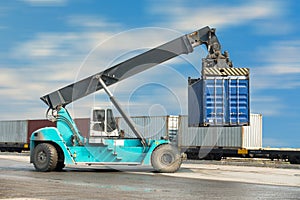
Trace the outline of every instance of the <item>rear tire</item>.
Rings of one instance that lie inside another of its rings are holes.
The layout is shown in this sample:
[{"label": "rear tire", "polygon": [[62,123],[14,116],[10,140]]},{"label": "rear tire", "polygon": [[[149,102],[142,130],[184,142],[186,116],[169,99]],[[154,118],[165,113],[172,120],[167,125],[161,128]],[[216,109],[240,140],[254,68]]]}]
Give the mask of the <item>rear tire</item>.
[{"label": "rear tire", "polygon": [[152,167],[156,170],[154,171],[165,173],[173,173],[177,171],[180,167],[182,162],[180,153],[179,152],[177,148],[169,144],[164,144],[159,146],[152,152],[151,159]]},{"label": "rear tire", "polygon": [[33,163],[36,170],[39,171],[43,172],[52,171],[57,167],[58,160],[58,156],[56,148],[52,145],[48,143],[40,143],[42,144],[38,144],[34,149],[33,154]]}]

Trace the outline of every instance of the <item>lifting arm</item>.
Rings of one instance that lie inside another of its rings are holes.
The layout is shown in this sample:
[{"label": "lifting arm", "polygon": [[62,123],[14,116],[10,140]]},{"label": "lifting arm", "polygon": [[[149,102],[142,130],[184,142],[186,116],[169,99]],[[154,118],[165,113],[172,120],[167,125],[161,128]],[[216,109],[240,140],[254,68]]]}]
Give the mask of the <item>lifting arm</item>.
[{"label": "lifting arm", "polygon": [[226,57],[228,58],[226,53],[221,55],[221,46],[215,34],[215,29],[212,29],[207,26],[196,31],[173,40],[139,55],[129,59],[110,68],[96,74],[74,83],[41,97],[41,100],[47,104],[50,108],[54,109],[60,106],[64,106],[78,99],[104,88],[99,82],[99,76],[103,80],[106,86],[108,86],[141,72],[166,61],[182,54],[187,54],[193,52],[193,49],[198,46],[203,44],[207,47],[208,53],[208,57],[217,61]]},{"label": "lifting arm", "polygon": [[141,139],[141,144],[142,142],[143,146],[147,146],[146,142],[144,138],[140,132],[138,131],[134,125],[134,123],[131,119],[131,118],[127,116],[127,115],[123,110],[116,99],[115,99],[113,95],[107,87],[103,80],[102,80],[100,76],[94,77],[97,78],[104,90],[106,92],[110,99],[113,104],[118,111],[127,123],[128,124],[130,128],[134,133],[137,137],[137,138]]}]

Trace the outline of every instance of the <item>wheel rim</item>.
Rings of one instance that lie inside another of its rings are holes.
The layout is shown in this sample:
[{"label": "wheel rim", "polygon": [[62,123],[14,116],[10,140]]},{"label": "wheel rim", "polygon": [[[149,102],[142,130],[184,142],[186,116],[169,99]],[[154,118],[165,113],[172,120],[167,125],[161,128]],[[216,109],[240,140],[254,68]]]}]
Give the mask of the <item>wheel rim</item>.
[{"label": "wheel rim", "polygon": [[40,151],[37,156],[37,161],[40,163],[45,163],[47,160],[47,156],[45,152],[44,151]]},{"label": "wheel rim", "polygon": [[171,165],[173,163],[174,159],[172,155],[168,153],[164,153],[166,154],[163,154],[161,158],[161,162],[165,165]]}]

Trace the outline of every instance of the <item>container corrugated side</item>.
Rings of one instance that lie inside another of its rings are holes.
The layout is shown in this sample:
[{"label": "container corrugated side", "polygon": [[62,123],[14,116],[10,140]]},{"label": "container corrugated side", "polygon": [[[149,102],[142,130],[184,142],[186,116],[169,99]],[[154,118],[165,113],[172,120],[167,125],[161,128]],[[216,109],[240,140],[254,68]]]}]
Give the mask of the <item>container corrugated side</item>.
[{"label": "container corrugated side", "polygon": [[[145,138],[150,139],[157,139],[155,140],[162,139],[160,138],[167,135],[168,128],[167,117],[168,116],[139,116],[137,117],[131,117],[131,118],[135,124],[137,129]],[[119,130],[124,130],[125,134],[125,137],[131,138],[135,138],[136,137],[127,124],[124,119],[124,118],[120,117],[116,117],[116,121],[119,128]]]},{"label": "container corrugated side", "polygon": [[13,121],[0,121],[0,142],[17,143],[27,143],[27,135],[28,125],[27,120],[17,120]]},{"label": "container corrugated side", "polygon": [[178,141],[180,147],[218,147],[239,148],[242,146],[242,127],[188,127],[188,121],[187,116],[181,116],[178,134]]},{"label": "container corrugated side", "polygon": [[251,126],[231,127],[188,127],[188,121],[187,116],[180,116],[179,124],[178,137],[178,143],[180,147],[212,147],[235,148],[253,148],[251,149],[261,148],[262,144],[262,116],[259,114],[251,114],[250,117]]},{"label": "container corrugated side", "polygon": [[260,114],[251,114],[250,121],[250,126],[244,126],[243,129],[243,148],[253,149],[257,149],[262,148],[262,115]]}]

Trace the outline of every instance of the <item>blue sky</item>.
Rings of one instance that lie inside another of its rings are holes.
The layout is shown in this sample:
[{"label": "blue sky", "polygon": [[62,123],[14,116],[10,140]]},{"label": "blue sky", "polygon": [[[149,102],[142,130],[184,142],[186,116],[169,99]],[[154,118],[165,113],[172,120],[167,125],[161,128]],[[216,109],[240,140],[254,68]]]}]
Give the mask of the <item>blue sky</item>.
[{"label": "blue sky", "polygon": [[[197,0],[193,1],[117,1],[69,0],[5,0],[0,2],[0,70],[0,109],[1,113],[0,120],[19,119],[32,119],[43,118],[47,107],[40,101],[39,97],[79,79],[104,69],[146,50],[207,25],[216,28],[223,50],[228,50],[235,67],[249,67],[251,71],[251,113],[262,113],[264,118],[263,139],[264,146],[281,147],[300,147],[300,108],[299,104],[300,94],[300,57],[298,53],[300,49],[300,13],[300,3],[295,0],[270,1],[265,0],[243,1],[234,0],[220,1]],[[116,85],[112,89],[126,109],[132,115],[187,114],[187,76],[198,77],[202,59],[206,54],[204,47],[198,47],[194,53],[177,58]],[[87,117],[92,106],[104,106],[109,105],[107,98],[101,93],[75,102],[70,108],[75,117]]]}]

